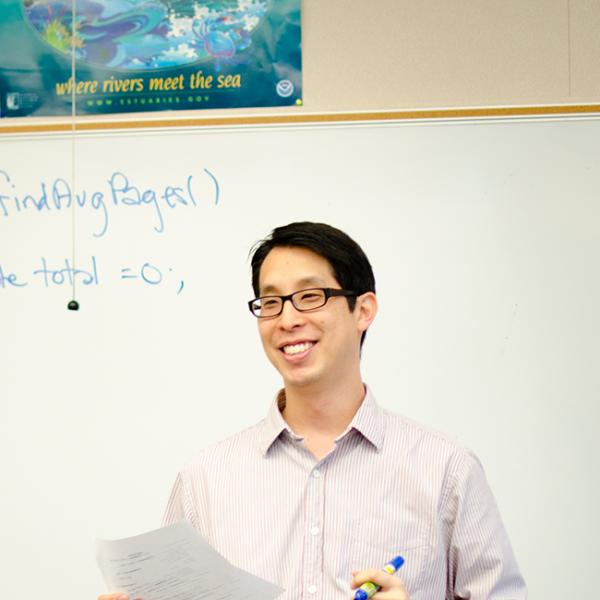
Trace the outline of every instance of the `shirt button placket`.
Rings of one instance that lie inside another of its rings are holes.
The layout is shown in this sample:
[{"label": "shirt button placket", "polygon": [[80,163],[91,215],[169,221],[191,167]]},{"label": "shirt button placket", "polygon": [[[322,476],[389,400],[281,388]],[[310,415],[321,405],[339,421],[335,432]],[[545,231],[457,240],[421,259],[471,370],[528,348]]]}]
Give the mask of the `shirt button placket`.
[{"label": "shirt button placket", "polygon": [[303,582],[304,598],[311,600],[322,597],[322,562],[323,528],[324,484],[323,469],[316,467],[310,472],[307,483],[306,510],[306,528],[304,536],[304,563]]}]

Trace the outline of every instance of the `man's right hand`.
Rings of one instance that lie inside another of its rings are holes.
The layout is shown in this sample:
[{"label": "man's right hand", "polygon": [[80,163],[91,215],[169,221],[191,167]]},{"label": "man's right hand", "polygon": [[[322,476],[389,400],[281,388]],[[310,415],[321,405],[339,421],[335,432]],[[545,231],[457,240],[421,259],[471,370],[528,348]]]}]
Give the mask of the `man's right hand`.
[{"label": "man's right hand", "polygon": [[110,592],[112,593],[107,593],[99,595],[97,599],[98,600],[129,600],[129,598],[128,594],[121,592]]},{"label": "man's right hand", "polygon": [[361,585],[367,582],[373,582],[381,588],[371,596],[371,600],[410,600],[408,593],[401,578],[393,574],[390,574],[382,570],[371,569],[355,572],[353,572],[353,576],[351,584],[352,589],[356,590]]}]

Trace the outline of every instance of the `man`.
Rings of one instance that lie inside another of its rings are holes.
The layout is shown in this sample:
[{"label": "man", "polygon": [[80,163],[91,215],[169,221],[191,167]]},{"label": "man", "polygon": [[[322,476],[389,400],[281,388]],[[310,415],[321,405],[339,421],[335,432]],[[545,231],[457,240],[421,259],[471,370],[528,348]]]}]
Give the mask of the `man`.
[{"label": "man", "polygon": [[[186,518],[232,563],[285,588],[284,599],[351,599],[355,588],[370,579],[381,587],[374,600],[520,600],[526,598],[526,590],[494,501],[476,457],[443,436],[378,407],[370,390],[363,384],[360,372],[360,354],[364,337],[377,312],[374,277],[368,260],[359,246],[344,233],[328,225],[303,222],[277,228],[255,250],[252,259],[252,282],[256,298],[248,304],[257,322],[265,353],[283,378],[283,386],[264,421],[204,451],[200,458],[178,475],[165,515],[165,525]],[[381,567],[396,555],[402,555],[406,562],[396,576],[381,571]],[[118,599],[119,595],[101,595],[100,600]],[[228,402],[244,402],[243,397]]]}]

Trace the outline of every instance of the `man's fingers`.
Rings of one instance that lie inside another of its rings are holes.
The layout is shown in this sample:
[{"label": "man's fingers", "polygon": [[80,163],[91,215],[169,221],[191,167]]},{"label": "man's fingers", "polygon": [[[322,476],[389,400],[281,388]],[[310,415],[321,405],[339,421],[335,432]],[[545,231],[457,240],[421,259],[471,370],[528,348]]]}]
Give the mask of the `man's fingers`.
[{"label": "man's fingers", "polygon": [[373,595],[370,600],[410,600],[408,593],[404,588],[396,588],[385,591],[381,590]]},{"label": "man's fingers", "polygon": [[372,596],[372,600],[409,600],[408,593],[401,578],[396,575],[389,574],[381,570],[370,569],[353,573],[352,588],[356,589],[364,583],[369,581],[379,586],[381,589]]},{"label": "man's fingers", "polygon": [[121,592],[114,592],[110,593],[107,593],[99,595],[97,600],[129,600],[129,596],[125,593]]},{"label": "man's fingers", "polygon": [[352,587],[358,587],[364,583],[369,581],[383,587],[384,583],[389,582],[390,578],[398,579],[396,577],[381,570],[373,569],[368,569],[366,570],[358,571],[353,573]]}]

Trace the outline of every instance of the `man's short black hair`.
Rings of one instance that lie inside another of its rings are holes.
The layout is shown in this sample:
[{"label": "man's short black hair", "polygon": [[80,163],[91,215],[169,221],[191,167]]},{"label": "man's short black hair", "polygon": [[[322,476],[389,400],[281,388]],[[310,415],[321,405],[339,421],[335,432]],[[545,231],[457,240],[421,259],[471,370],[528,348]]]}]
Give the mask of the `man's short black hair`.
[{"label": "man's short black hair", "polygon": [[[269,236],[253,247],[251,260],[252,272],[252,284],[255,296],[260,296],[259,281],[261,267],[266,257],[274,247],[298,247],[310,250],[327,260],[331,267],[334,277],[342,289],[354,291],[359,295],[368,292],[375,292],[375,280],[372,268],[366,255],[359,245],[344,232],[327,224],[310,222],[295,222],[287,225],[275,228]],[[347,300],[350,311],[354,310],[356,299],[350,296]],[[365,331],[361,339],[361,347],[365,336]]]}]

